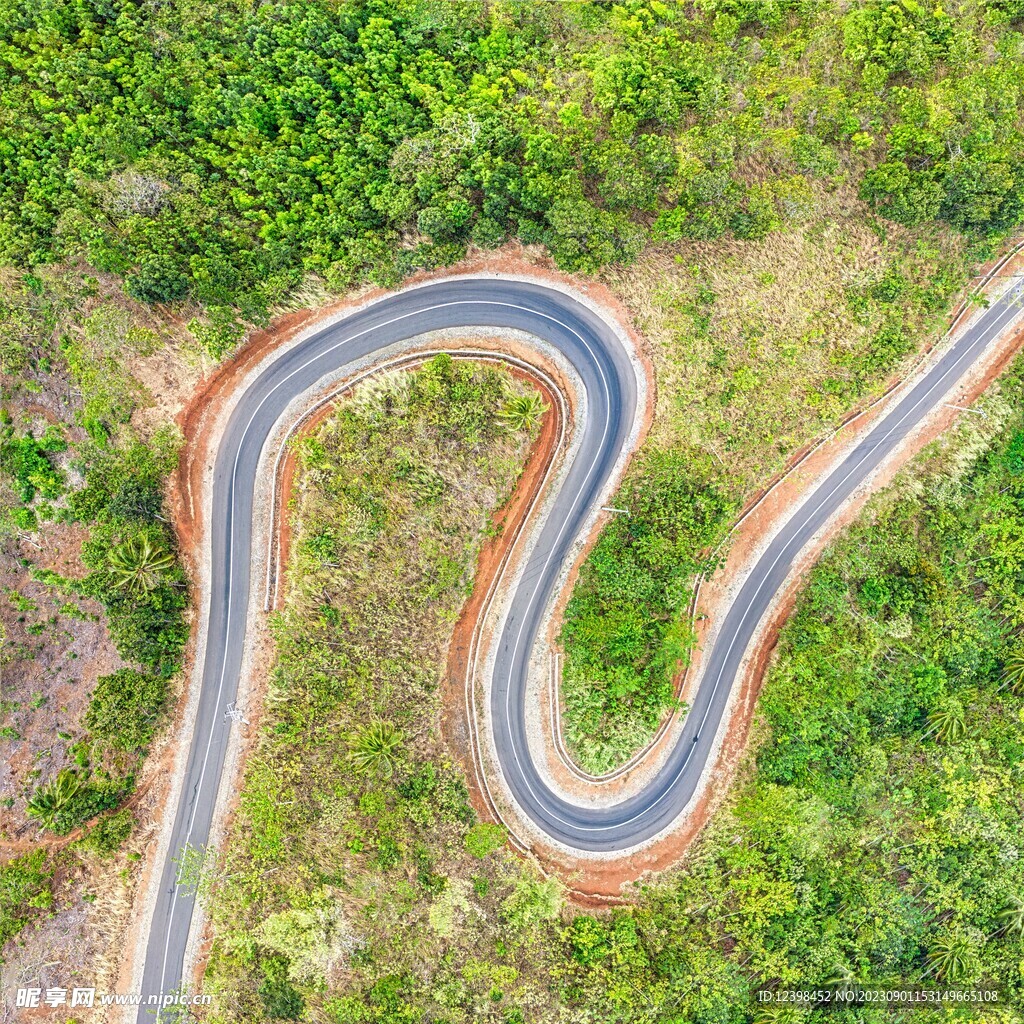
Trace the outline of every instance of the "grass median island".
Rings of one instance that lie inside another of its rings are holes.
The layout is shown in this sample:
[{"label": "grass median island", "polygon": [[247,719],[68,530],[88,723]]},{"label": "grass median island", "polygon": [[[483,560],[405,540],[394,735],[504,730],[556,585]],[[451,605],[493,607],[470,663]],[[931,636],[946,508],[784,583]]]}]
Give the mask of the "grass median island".
[{"label": "grass median island", "polygon": [[547,981],[538,978],[533,930],[559,913],[560,885],[542,880],[505,850],[502,829],[476,823],[464,779],[439,742],[439,683],[454,622],[470,588],[475,556],[493,511],[508,500],[543,409],[533,390],[502,370],[439,356],[418,370],[390,374],[365,382],[320,429],[300,442],[286,605],[272,623],[277,649],[259,743],[248,764],[235,822],[211,901],[217,935],[205,986],[217,994],[217,1019],[246,1021],[300,1016],[327,1021],[419,1020],[418,1006],[451,1020],[504,1020],[514,1007],[511,989],[541,998]]},{"label": "grass median island", "polygon": [[689,657],[693,637],[687,615],[693,583],[742,507],[799,449],[830,430],[847,412],[881,392],[888,380],[904,371],[927,340],[939,337],[956,292],[969,275],[973,249],[941,228],[872,230],[865,212],[849,194],[808,189],[801,223],[790,231],[739,245],[696,245],[685,255],[651,250],[632,267],[606,273],[609,284],[637,309],[638,323],[653,348],[659,403],[650,437],[611,503],[631,513],[612,520],[585,562],[567,611],[563,631],[565,732],[572,755],[583,768],[599,774],[619,766],[648,741],[672,703],[674,678]]}]

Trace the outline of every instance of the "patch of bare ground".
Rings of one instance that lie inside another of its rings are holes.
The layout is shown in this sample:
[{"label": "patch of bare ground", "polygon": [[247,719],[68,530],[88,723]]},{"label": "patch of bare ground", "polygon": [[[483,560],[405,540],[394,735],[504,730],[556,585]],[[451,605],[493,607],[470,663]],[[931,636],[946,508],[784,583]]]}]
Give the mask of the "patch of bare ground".
[{"label": "patch of bare ground", "polygon": [[73,763],[67,751],[81,732],[79,724],[97,677],[115,670],[123,665],[107,634],[102,606],[91,600],[65,598],[32,577],[32,569],[49,569],[71,577],[85,573],[78,556],[86,532],[77,526],[50,523],[31,538],[9,542],[0,554],[0,618],[6,634],[0,668],[1,725],[6,728],[5,756],[0,768],[0,798],[6,802],[0,831],[0,855],[5,841],[20,841],[37,832],[37,825],[25,815],[26,799],[33,789]]},{"label": "patch of bare ground", "polygon": [[[0,861],[44,848],[56,854],[80,838],[91,823],[65,836],[45,835],[25,812],[27,798],[34,788],[74,764],[68,750],[82,734],[80,723],[97,678],[124,666],[108,636],[102,606],[91,600],[65,598],[30,577],[32,568],[45,568],[73,578],[85,573],[78,554],[87,533],[79,526],[48,523],[32,539],[8,544],[0,555],[0,619],[7,631],[0,674],[3,725],[15,731],[17,739],[4,739],[5,756],[0,766],[0,797],[5,803],[0,830]],[[54,911],[31,922],[5,950],[3,1002],[0,1006],[0,1022],[35,1018],[13,1004],[18,986],[47,988],[83,985],[113,992],[121,951],[118,940],[129,912],[136,879],[134,871],[147,837],[143,826],[116,856],[106,860],[80,851],[74,856],[54,856]],[[149,780],[156,766],[149,766],[127,805],[140,817],[145,816]],[[36,1016],[54,1021],[67,1015],[65,1011],[47,1008]]]}]

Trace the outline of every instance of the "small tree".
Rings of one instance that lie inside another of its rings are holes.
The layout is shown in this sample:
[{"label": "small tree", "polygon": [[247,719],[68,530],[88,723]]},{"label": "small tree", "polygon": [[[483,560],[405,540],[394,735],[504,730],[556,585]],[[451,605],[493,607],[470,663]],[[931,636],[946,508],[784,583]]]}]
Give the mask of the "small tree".
[{"label": "small tree", "polygon": [[141,597],[157,588],[165,575],[174,566],[174,556],[146,534],[130,538],[111,549],[108,556],[108,570],[112,586],[135,597]]},{"label": "small tree", "polygon": [[52,829],[56,826],[58,817],[78,792],[81,786],[81,779],[72,771],[64,768],[51,781],[37,788],[27,803],[27,813],[38,820],[44,826]]},{"label": "small tree", "polygon": [[1024,693],[1024,650],[1019,650],[1010,655],[1005,661],[1003,671],[1003,686],[1018,696]]},{"label": "small tree", "polygon": [[966,736],[967,730],[963,706],[956,699],[949,699],[928,716],[928,734],[933,734],[938,741],[945,742],[957,742]]},{"label": "small tree", "polygon": [[170,258],[154,254],[143,259],[138,270],[126,277],[125,290],[133,299],[150,304],[157,303],[169,303],[182,298],[188,293],[189,279]]},{"label": "small tree", "polygon": [[997,915],[1001,925],[1000,931],[1009,935],[1024,936],[1024,899],[1015,896],[1011,900],[1010,904]]},{"label": "small tree", "polygon": [[926,959],[926,972],[941,981],[955,981],[965,977],[971,964],[973,947],[969,939],[962,935],[952,935],[938,941],[930,950]]}]

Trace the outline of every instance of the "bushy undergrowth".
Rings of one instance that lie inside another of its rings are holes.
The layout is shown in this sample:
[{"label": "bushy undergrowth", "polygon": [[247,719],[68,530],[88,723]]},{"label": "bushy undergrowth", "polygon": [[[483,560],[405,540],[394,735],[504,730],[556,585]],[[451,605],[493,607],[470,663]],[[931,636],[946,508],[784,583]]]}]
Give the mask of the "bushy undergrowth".
[{"label": "bushy undergrowth", "polygon": [[[185,617],[189,594],[163,498],[164,479],[177,460],[178,437],[174,428],[162,428],[144,440],[127,420],[147,395],[125,366],[125,356],[151,351],[157,333],[138,325],[121,303],[98,300],[95,280],[52,271],[8,282],[3,301],[8,317],[0,327],[0,355],[12,372],[5,379],[4,402],[31,411],[33,395],[43,396],[42,408],[60,408],[65,422],[38,428],[38,414],[29,411],[16,418],[5,410],[0,445],[0,484],[0,536],[13,546],[22,537],[30,554],[38,549],[32,538],[55,524],[80,530],[84,536],[79,557],[86,573],[73,578],[42,567],[31,570],[36,579],[69,597],[94,599],[102,603],[111,640],[127,668],[99,678],[83,723],[68,723],[74,760],[28,793],[27,812],[46,827],[63,834],[117,804],[130,790],[163,705],[168,679],[178,670],[189,629]],[[64,391],[75,395],[77,401],[54,401]]]},{"label": "bushy undergrowth", "polygon": [[559,911],[560,886],[541,881],[504,851],[503,829],[476,824],[462,773],[439,744],[440,682],[454,619],[469,592],[474,557],[493,511],[510,493],[536,425],[519,416],[530,392],[504,372],[438,357],[418,371],[389,375],[361,386],[315,434],[302,441],[286,605],[273,626],[278,653],[260,743],[246,771],[239,821],[226,847],[223,873],[211,896],[217,935],[206,986],[218,994],[218,1020],[250,1020],[313,1014],[330,1021],[421,1019],[414,1007],[425,1001],[433,1015],[477,1006],[498,1017],[509,1004],[503,990],[532,966],[531,933]]},{"label": "bushy undergrowth", "polygon": [[586,560],[566,611],[561,637],[566,653],[563,683],[567,738],[575,755],[589,770],[600,772],[617,766],[648,738],[673,699],[673,678],[688,657],[693,638],[687,612],[694,575],[701,566],[700,557],[720,536],[731,506],[712,486],[695,479],[687,461],[674,453],[647,453],[615,500],[629,513],[616,516],[602,533],[592,554]]}]

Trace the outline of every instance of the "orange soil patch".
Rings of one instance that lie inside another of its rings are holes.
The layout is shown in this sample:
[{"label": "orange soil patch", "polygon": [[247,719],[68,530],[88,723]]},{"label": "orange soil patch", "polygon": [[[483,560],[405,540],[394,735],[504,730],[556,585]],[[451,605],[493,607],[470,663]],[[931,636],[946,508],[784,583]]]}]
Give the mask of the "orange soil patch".
[{"label": "orange soil patch", "polygon": [[494,514],[492,521],[497,534],[484,542],[478,555],[472,591],[459,616],[450,643],[447,668],[442,685],[442,729],[445,740],[463,767],[473,803],[481,817],[495,821],[500,820],[485,791],[480,787],[477,766],[473,764],[470,752],[469,731],[472,727],[466,716],[467,688],[470,684],[468,660],[474,634],[492,584],[504,566],[505,560],[536,500],[554,455],[562,424],[557,398],[545,383],[517,370],[517,375],[527,379],[540,390],[548,406],[537,437],[528,455],[525,467],[508,502]]}]

